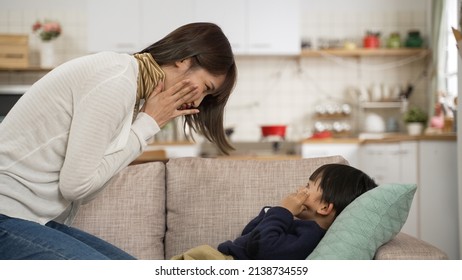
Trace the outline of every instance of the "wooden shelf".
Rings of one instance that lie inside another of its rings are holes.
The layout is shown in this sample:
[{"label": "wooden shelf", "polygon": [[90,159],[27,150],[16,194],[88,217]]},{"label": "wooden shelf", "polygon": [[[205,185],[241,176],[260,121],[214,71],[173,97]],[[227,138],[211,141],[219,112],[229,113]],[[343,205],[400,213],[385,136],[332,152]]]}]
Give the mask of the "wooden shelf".
[{"label": "wooden shelf", "polygon": [[381,101],[377,102],[363,102],[360,104],[361,108],[366,108],[364,109],[371,108],[384,108],[382,109],[391,108],[400,108],[403,106],[403,102],[399,101]]},{"label": "wooden shelf", "polygon": [[301,57],[318,57],[326,55],[345,57],[373,57],[388,56],[386,57],[395,56],[410,56],[419,55],[426,56],[431,52],[427,49],[417,48],[405,48],[391,49],[383,48],[371,49],[359,48],[350,50],[346,49],[334,49],[312,50],[302,50]]},{"label": "wooden shelf", "polygon": [[47,72],[52,70],[52,68],[43,68],[39,66],[30,66],[26,68],[10,68],[0,67],[0,71],[3,72]]},{"label": "wooden shelf", "polygon": [[[341,48],[337,49],[327,49],[317,50],[303,49],[298,57],[319,57],[326,56],[349,57],[390,57],[417,56],[419,55],[426,56],[430,54],[430,50],[422,48],[399,48],[395,49],[381,48],[373,49],[359,48],[350,50]],[[47,72],[52,70],[52,68],[43,68],[39,66],[30,66],[26,68],[10,68],[0,67],[0,72]]]},{"label": "wooden shelf", "polygon": [[349,114],[345,114],[337,113],[335,114],[316,114],[315,117],[316,119],[321,120],[332,120],[347,119],[351,117],[351,115]]}]

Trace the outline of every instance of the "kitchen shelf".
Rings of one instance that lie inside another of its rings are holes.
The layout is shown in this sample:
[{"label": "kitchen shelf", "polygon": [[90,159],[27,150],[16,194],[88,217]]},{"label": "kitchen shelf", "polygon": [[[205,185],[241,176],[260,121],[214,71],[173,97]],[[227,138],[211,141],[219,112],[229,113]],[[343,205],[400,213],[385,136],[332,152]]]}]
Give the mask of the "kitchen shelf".
[{"label": "kitchen shelf", "polygon": [[350,114],[345,114],[338,113],[334,114],[316,114],[315,117],[316,119],[321,120],[331,120],[346,119],[350,117]]},{"label": "kitchen shelf", "polygon": [[47,72],[52,70],[54,68],[43,68],[39,66],[28,66],[30,67],[22,68],[8,68],[0,67],[0,72]]},{"label": "kitchen shelf", "polygon": [[395,56],[408,56],[419,55],[426,56],[431,52],[427,49],[419,48],[399,48],[395,49],[381,48],[373,49],[367,48],[347,49],[339,48],[337,49],[308,50],[301,50],[301,57],[318,57],[327,55],[345,57],[377,57],[384,56],[388,57]]},{"label": "kitchen shelf", "polygon": [[360,103],[360,107],[366,109],[368,108],[373,109],[375,108],[380,109],[384,109],[391,108],[389,109],[398,108],[402,108],[404,104],[404,102],[400,101],[394,101],[384,102],[380,101],[378,102],[364,102]]}]

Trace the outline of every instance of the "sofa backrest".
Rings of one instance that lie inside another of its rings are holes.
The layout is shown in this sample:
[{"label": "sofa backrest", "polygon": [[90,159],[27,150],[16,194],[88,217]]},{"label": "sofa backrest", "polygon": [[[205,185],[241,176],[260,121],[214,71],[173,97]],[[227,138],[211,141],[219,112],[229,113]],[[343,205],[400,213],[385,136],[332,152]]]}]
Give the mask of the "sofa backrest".
[{"label": "sofa backrest", "polygon": [[95,235],[113,244],[140,259],[164,259],[165,213],[165,164],[161,162],[151,162],[151,163],[129,166],[113,177],[106,185],[104,190],[91,202],[82,206],[72,225]]},{"label": "sofa backrest", "polygon": [[347,164],[346,160],[339,156],[294,160],[277,160],[273,161],[190,158],[171,159],[166,165],[166,187],[167,230],[165,236],[165,255],[167,259],[194,247],[205,244],[215,247],[222,242],[233,239],[239,236],[244,226],[265,206],[278,205],[281,199],[290,192],[295,191],[298,187],[306,185],[311,174],[317,167],[329,163],[338,163]]}]

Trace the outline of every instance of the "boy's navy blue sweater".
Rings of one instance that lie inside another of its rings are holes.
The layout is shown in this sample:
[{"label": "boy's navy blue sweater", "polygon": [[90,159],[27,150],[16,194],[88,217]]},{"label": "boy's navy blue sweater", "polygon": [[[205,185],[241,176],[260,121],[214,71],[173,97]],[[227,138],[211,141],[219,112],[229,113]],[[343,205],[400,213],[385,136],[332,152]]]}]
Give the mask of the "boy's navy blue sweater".
[{"label": "boy's navy blue sweater", "polygon": [[233,241],[227,241],[218,245],[218,250],[224,254],[230,255],[237,259],[245,260],[250,259],[261,260],[265,259],[282,260],[303,260],[312,252],[326,232],[326,230],[320,227],[316,222],[309,220],[299,220],[294,218],[290,211],[282,207],[264,207],[256,218],[253,219],[244,229],[241,236]]}]

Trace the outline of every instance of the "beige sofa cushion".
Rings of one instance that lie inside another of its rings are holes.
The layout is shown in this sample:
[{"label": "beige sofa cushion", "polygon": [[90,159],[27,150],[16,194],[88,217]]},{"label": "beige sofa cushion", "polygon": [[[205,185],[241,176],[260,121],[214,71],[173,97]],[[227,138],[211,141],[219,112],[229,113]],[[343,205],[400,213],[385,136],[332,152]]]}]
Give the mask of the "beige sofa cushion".
[{"label": "beige sofa cushion", "polygon": [[167,199],[166,203],[167,211],[167,229],[165,239],[165,254],[168,259],[193,247],[205,244],[215,247],[222,242],[236,238],[251,218],[255,217],[263,206],[277,205],[286,194],[306,184],[311,173],[322,164],[331,163],[347,163],[342,157],[338,156],[296,160],[284,160],[272,161],[187,158],[172,159],[167,164]]},{"label": "beige sofa cushion", "polygon": [[160,162],[154,162],[127,167],[109,181],[106,187],[97,197],[87,205],[83,205],[73,224],[76,227],[93,234],[115,245],[136,257],[142,259],[164,259],[164,249],[163,242],[165,231],[165,164]]}]

